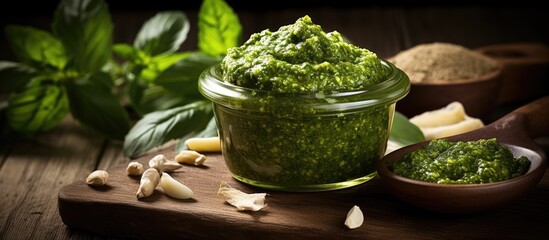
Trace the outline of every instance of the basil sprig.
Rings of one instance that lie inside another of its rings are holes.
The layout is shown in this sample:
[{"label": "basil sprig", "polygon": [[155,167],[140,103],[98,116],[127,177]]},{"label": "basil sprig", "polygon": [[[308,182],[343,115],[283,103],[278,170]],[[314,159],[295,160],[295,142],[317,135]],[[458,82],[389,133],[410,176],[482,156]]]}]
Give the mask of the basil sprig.
[{"label": "basil sprig", "polygon": [[[242,28],[238,16],[224,0],[204,0],[198,12],[198,51],[178,52],[192,26],[182,11],[170,11],[160,12],[144,23],[132,44],[123,43],[113,44],[113,23],[105,0],[61,0],[54,14],[51,32],[26,26],[10,25],[5,30],[9,44],[18,62],[0,61],[0,137],[13,139],[14,132],[28,134],[49,130],[59,125],[69,113],[84,126],[109,139],[124,140],[124,153],[131,158],[174,139],[179,139],[180,143],[175,145],[178,151],[184,148],[184,140],[193,137],[208,137],[218,135],[211,104],[200,95],[197,88],[197,79],[206,68],[220,61],[229,48],[238,46],[241,40]],[[419,132],[397,113],[390,138],[404,144],[420,141]],[[131,127],[130,116],[138,121]]]},{"label": "basil sprig", "polygon": [[61,0],[55,12],[52,27],[53,33],[26,26],[11,25],[5,28],[8,41],[19,62],[0,62],[0,83],[3,93],[7,94],[7,106],[3,112],[11,129],[19,132],[30,133],[48,130],[58,125],[69,112],[79,121],[96,132],[113,139],[123,139],[130,127],[128,115],[112,92],[112,76],[101,72],[102,67],[111,59],[112,35],[113,27],[106,3],[102,1],[83,1]]},{"label": "basil sprig", "polygon": [[[210,123],[214,123],[212,106],[198,91],[197,79],[204,70],[210,66],[220,62],[229,47],[237,46],[240,40],[241,26],[238,17],[228,5],[222,0],[204,0],[198,15],[198,39],[199,51],[179,53],[174,52],[186,38],[188,21],[184,14],[180,12],[167,12],[159,13],[146,23],[138,34],[133,46],[125,45],[115,45],[115,51],[118,56],[126,61],[123,68],[127,69],[125,77],[127,84],[127,94],[134,109],[142,117],[126,136],[124,144],[124,153],[129,156],[136,156],[150,149],[161,145],[173,139],[180,139],[180,143],[191,137],[208,137],[217,135],[217,129]],[[180,150],[183,146],[179,143],[176,147]],[[204,25],[207,20],[210,24]]]},{"label": "basil sprig", "polygon": [[[198,77],[208,67],[219,62],[229,47],[237,46],[240,40],[241,26],[237,16],[227,3],[222,0],[205,0],[200,8],[198,23],[198,33],[199,51],[179,52],[191,28],[190,21],[182,11],[166,11],[158,13],[143,24],[132,44],[121,43],[113,44],[113,25],[107,4],[104,0],[61,0],[54,13],[51,32],[26,26],[10,25],[5,30],[9,44],[19,62],[0,61],[0,117],[4,123],[1,130],[3,136],[13,136],[9,132],[30,134],[55,128],[69,113],[84,126],[109,139],[124,140],[124,152],[131,157],[174,139],[216,135],[218,131],[212,131],[213,112],[209,102],[200,95],[197,88]],[[138,121],[131,127],[130,116]]]}]

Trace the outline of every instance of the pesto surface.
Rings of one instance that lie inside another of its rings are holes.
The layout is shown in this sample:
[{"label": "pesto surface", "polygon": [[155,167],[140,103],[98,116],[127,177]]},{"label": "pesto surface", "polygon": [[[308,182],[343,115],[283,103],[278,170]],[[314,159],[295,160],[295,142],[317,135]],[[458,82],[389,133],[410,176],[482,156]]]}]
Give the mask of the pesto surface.
[{"label": "pesto surface", "polygon": [[407,154],[399,161],[393,164],[392,169],[394,173],[409,178],[429,182],[445,184],[476,184],[503,181],[523,175],[528,169],[530,165],[530,161],[525,157],[514,158],[510,149],[498,143],[496,138],[475,141],[461,142],[450,142],[446,140],[435,140],[415,151]]},{"label": "pesto surface", "polygon": [[221,67],[224,72],[224,81],[243,87],[285,93],[328,93],[360,89],[374,85],[382,81],[384,74],[380,59],[370,51],[345,42],[338,32],[325,33],[319,25],[314,25],[310,17],[306,16],[297,20],[294,24],[281,27],[278,31],[274,32],[267,30],[252,35],[242,46],[230,49],[221,63]]}]

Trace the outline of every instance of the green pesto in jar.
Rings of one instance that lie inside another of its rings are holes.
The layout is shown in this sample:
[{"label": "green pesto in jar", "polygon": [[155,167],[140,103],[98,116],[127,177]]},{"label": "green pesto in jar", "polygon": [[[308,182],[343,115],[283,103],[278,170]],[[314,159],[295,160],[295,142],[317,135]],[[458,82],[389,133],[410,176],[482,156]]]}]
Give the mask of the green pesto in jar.
[{"label": "green pesto in jar", "polygon": [[274,32],[267,30],[254,34],[242,46],[230,49],[221,63],[221,67],[224,72],[224,81],[240,86],[254,89],[285,93],[327,93],[360,89],[377,84],[383,79],[384,74],[380,59],[372,52],[344,42],[342,36],[337,32],[325,33],[320,26],[314,24],[308,15],[297,20],[294,24],[281,27],[278,31]]},{"label": "green pesto in jar", "polygon": [[[261,92],[250,101],[231,103],[227,106],[215,103],[214,108],[222,144],[224,158],[233,176],[242,181],[267,188],[304,191],[302,187],[362,180],[366,181],[375,176],[376,163],[384,153],[396,100],[351,111],[336,108],[322,113],[316,108],[306,108],[307,104],[322,101],[329,109],[332,100],[323,96],[365,89],[383,82],[390,71],[373,52],[345,43],[338,32],[325,33],[320,26],[313,24],[309,16],[304,16],[291,25],[284,26],[275,32],[266,30],[254,35],[242,46],[230,49],[220,65],[223,81],[238,86]],[[332,189],[342,188],[343,184]]]},{"label": "green pesto in jar", "polygon": [[475,184],[496,182],[506,180],[520,176],[527,172],[531,162],[524,156],[515,158],[509,148],[499,144],[495,138],[475,141],[461,142],[450,142],[446,140],[434,140],[414,152],[404,155],[400,161],[393,163],[392,170],[395,174],[409,178],[429,182],[445,184]]},{"label": "green pesto in jar", "polygon": [[336,183],[361,178],[374,173],[377,162],[383,155],[386,145],[389,128],[390,106],[382,106],[376,107],[356,113],[317,117],[313,116],[301,115],[280,117],[276,114],[268,113],[245,113],[221,106],[216,105],[214,109],[218,122],[224,156],[228,167],[233,175],[253,181],[271,185],[286,186],[298,186]]}]

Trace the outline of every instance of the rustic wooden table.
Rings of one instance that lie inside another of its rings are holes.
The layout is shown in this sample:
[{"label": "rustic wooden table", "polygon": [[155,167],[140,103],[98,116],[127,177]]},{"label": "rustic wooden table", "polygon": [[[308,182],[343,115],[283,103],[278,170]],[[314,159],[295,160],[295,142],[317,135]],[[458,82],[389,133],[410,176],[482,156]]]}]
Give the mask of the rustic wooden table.
[{"label": "rustic wooden table", "polygon": [[[445,41],[457,43],[472,48],[493,44],[516,42],[536,42],[549,43],[549,14],[541,8],[528,8],[512,6],[496,8],[479,6],[439,6],[433,7],[363,6],[355,8],[332,9],[328,7],[266,10],[236,9],[245,27],[245,36],[268,27],[272,29],[291,22],[305,14],[309,14],[314,21],[324,26],[325,30],[338,30],[358,45],[368,48],[385,58],[402,50],[423,42]],[[0,142],[0,239],[102,239],[102,235],[69,228],[62,222],[58,212],[58,191],[64,186],[78,180],[82,180],[94,169],[105,169],[126,164],[128,160],[123,154],[120,143],[107,140],[90,133],[69,117],[57,128],[49,132],[18,140],[4,139]],[[513,238],[541,239],[549,235],[549,173],[546,173],[540,184],[525,197],[510,205],[497,210],[466,217],[456,217],[440,216],[440,221],[448,221],[448,231],[427,226],[414,228],[392,229],[392,235],[373,234],[366,237],[373,239],[394,236],[401,238],[475,238],[486,226],[497,230],[498,237]],[[115,37],[120,41],[131,41],[143,19],[150,17],[154,12],[129,13],[121,11],[113,15],[113,20],[121,31],[117,31]],[[432,218],[432,214],[411,208],[388,194],[382,194],[386,201],[392,201],[411,215],[425,214]],[[383,221],[397,221],[403,226],[410,224],[405,216],[400,219],[382,219],[375,228],[382,228]],[[495,118],[515,107],[518,103],[499,107],[494,114]],[[452,233],[456,226],[467,223],[475,225],[466,232]],[[45,25],[42,20],[25,19],[16,23]],[[196,9],[185,11],[196,24]],[[188,42],[195,43],[196,34],[192,32]],[[541,139],[542,146],[548,141]],[[430,237],[429,231],[437,232]],[[374,182],[365,184],[378,184]]]}]

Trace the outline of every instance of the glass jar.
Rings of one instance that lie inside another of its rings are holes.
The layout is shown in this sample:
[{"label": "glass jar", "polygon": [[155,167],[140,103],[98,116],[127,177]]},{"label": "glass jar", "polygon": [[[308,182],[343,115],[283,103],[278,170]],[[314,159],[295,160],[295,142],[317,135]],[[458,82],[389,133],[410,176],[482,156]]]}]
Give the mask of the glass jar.
[{"label": "glass jar", "polygon": [[387,71],[386,79],[380,83],[364,89],[330,94],[285,94],[240,87],[223,81],[221,68],[217,65],[206,70],[199,79],[199,89],[202,94],[213,102],[215,115],[222,146],[222,152],[227,166],[233,177],[242,182],[263,188],[287,191],[322,191],[340,189],[357,185],[367,181],[374,177],[377,163],[385,151],[395,109],[395,103],[406,95],[410,89],[409,78],[391,63],[382,60],[383,66]]}]

